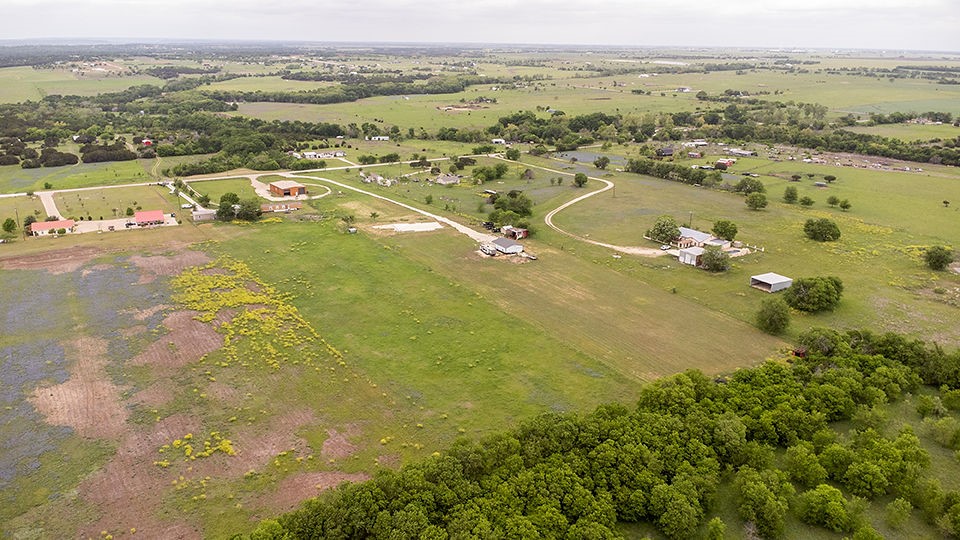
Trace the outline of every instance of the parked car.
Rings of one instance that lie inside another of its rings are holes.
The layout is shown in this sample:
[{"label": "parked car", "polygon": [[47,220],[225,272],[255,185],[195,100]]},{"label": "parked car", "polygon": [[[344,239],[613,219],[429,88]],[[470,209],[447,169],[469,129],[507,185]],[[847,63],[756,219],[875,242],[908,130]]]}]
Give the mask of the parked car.
[{"label": "parked car", "polygon": [[660,249],[666,251],[670,249],[672,247],[669,245],[662,245],[661,244]]}]

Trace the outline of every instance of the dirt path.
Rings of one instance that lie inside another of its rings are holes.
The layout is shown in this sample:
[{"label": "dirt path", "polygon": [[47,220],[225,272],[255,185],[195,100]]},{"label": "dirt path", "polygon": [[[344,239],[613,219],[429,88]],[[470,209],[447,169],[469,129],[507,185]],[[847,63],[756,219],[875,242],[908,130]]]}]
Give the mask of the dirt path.
[{"label": "dirt path", "polygon": [[[554,230],[572,238],[591,244],[615,250],[622,253],[650,257],[656,257],[665,254],[662,250],[637,246],[620,246],[597,241],[585,238],[562,229],[553,223],[553,217],[561,211],[577,203],[599,194],[615,188],[615,184],[608,180],[596,177],[588,176],[589,180],[595,180],[604,184],[602,188],[589,192],[563,204],[548,213],[544,218],[545,224]],[[573,177],[574,173],[566,172],[535,165],[527,165],[531,167],[554,173]],[[506,160],[498,156],[494,156],[500,159]]]},{"label": "dirt path", "polygon": [[489,234],[476,231],[466,226],[447,218],[434,214],[425,211],[415,207],[389,198],[375,193],[351,186],[347,184],[324,178],[311,176],[301,176],[294,173],[281,173],[281,176],[292,178],[315,180],[326,182],[337,186],[346,189],[370,196],[399,206],[431,218],[447,225],[478,242],[490,242],[498,237]]}]

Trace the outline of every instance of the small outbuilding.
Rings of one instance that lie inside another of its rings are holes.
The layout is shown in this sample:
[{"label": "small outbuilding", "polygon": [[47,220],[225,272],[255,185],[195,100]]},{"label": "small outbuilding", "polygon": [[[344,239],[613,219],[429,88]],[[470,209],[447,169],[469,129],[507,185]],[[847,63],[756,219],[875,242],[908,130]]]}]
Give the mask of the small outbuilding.
[{"label": "small outbuilding", "polygon": [[505,254],[518,254],[523,252],[523,246],[519,243],[511,239],[505,237],[501,237],[492,241],[492,243],[499,252]]},{"label": "small outbuilding", "polygon": [[216,211],[210,209],[199,208],[192,210],[192,218],[194,222],[199,222],[214,221],[216,216]]},{"label": "small outbuilding", "polygon": [[518,240],[525,238],[529,235],[529,231],[524,228],[515,227],[511,226],[505,226],[500,228],[505,237],[513,239]]},{"label": "small outbuilding", "polygon": [[438,185],[446,186],[449,185],[456,185],[460,183],[461,179],[459,176],[450,174],[441,174],[433,181]]},{"label": "small outbuilding", "polygon": [[152,210],[146,211],[135,212],[134,219],[137,226],[142,227],[157,225],[162,225],[165,221],[165,217],[162,210]]},{"label": "small outbuilding", "polygon": [[770,293],[778,292],[791,287],[794,279],[771,272],[759,275],[751,276],[750,281],[750,286]]},{"label": "small outbuilding", "polygon": [[285,202],[265,203],[260,205],[261,211],[263,213],[274,213],[281,212],[286,213],[295,210],[302,209],[303,203],[298,201],[293,202]]},{"label": "small outbuilding", "polygon": [[674,154],[674,149],[671,147],[664,147],[656,150],[656,157],[672,157]]},{"label": "small outbuilding", "polygon": [[297,182],[290,180],[282,180],[269,183],[269,188],[272,196],[283,197],[305,195],[307,191],[305,186]]},{"label": "small outbuilding", "polygon": [[679,250],[679,255],[678,259],[680,263],[695,266],[700,266],[701,258],[705,251],[705,248],[694,246]]}]

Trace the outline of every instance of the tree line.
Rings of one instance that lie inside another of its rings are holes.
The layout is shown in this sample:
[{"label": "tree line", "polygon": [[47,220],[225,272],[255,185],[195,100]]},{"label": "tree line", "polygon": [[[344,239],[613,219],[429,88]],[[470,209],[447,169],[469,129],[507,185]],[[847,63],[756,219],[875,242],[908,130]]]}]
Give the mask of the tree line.
[{"label": "tree line", "polygon": [[[960,491],[944,489],[930,469],[930,458],[909,426],[888,437],[881,428],[885,405],[925,391],[924,385],[941,388],[940,397],[917,400],[944,411],[960,409],[960,354],[897,335],[815,329],[800,335],[797,355],[789,362],[770,362],[714,379],[693,370],[647,385],[634,406],[607,404],[588,414],[547,414],[481,440],[461,439],[441,454],[396,470],[380,471],[371,481],[344,485],[275,520],[264,520],[249,538],[432,538],[547,537],[618,538],[617,522],[651,522],[670,539],[722,533],[727,524],[712,516],[721,486],[732,486],[740,518],[765,539],[782,536],[789,511],[803,522],[860,538],[880,538],[863,515],[864,501],[896,495],[899,508],[915,509],[941,532],[960,531]],[[834,427],[836,422],[849,422],[855,427],[844,436]]]}]

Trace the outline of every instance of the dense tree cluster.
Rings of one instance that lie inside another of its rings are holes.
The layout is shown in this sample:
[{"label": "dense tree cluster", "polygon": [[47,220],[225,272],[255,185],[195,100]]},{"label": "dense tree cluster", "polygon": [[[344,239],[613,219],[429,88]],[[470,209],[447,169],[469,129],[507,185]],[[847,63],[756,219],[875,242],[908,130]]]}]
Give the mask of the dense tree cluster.
[{"label": "dense tree cluster", "polygon": [[842,282],[839,278],[832,276],[821,277],[799,278],[784,293],[784,299],[789,306],[801,311],[814,312],[833,310],[839,303],[842,296],[843,288]]},{"label": "dense tree cluster", "polygon": [[[700,532],[721,482],[732,482],[740,515],[763,538],[775,538],[783,532],[787,512],[793,508],[803,521],[829,530],[875,536],[857,504],[840,490],[869,499],[892,493],[921,509],[928,522],[960,522],[960,492],[946,491],[928,473],[930,458],[909,427],[888,438],[870,427],[855,429],[846,437],[831,429],[830,422],[849,421],[862,411],[884,405],[920,388],[921,382],[959,388],[960,353],[948,353],[896,335],[816,330],[801,338],[811,346],[790,364],[769,362],[715,381],[694,370],[653,383],[643,390],[634,408],[608,404],[587,415],[549,414],[480,441],[460,440],[442,454],[394,471],[381,471],[371,481],[345,486],[304,504],[299,510],[261,524],[251,538],[356,538],[619,537],[616,522],[651,522],[670,538],[688,538]],[[773,466],[774,449],[787,453],[783,469]],[[713,519],[706,529],[709,535],[725,528],[723,523]]]}]

